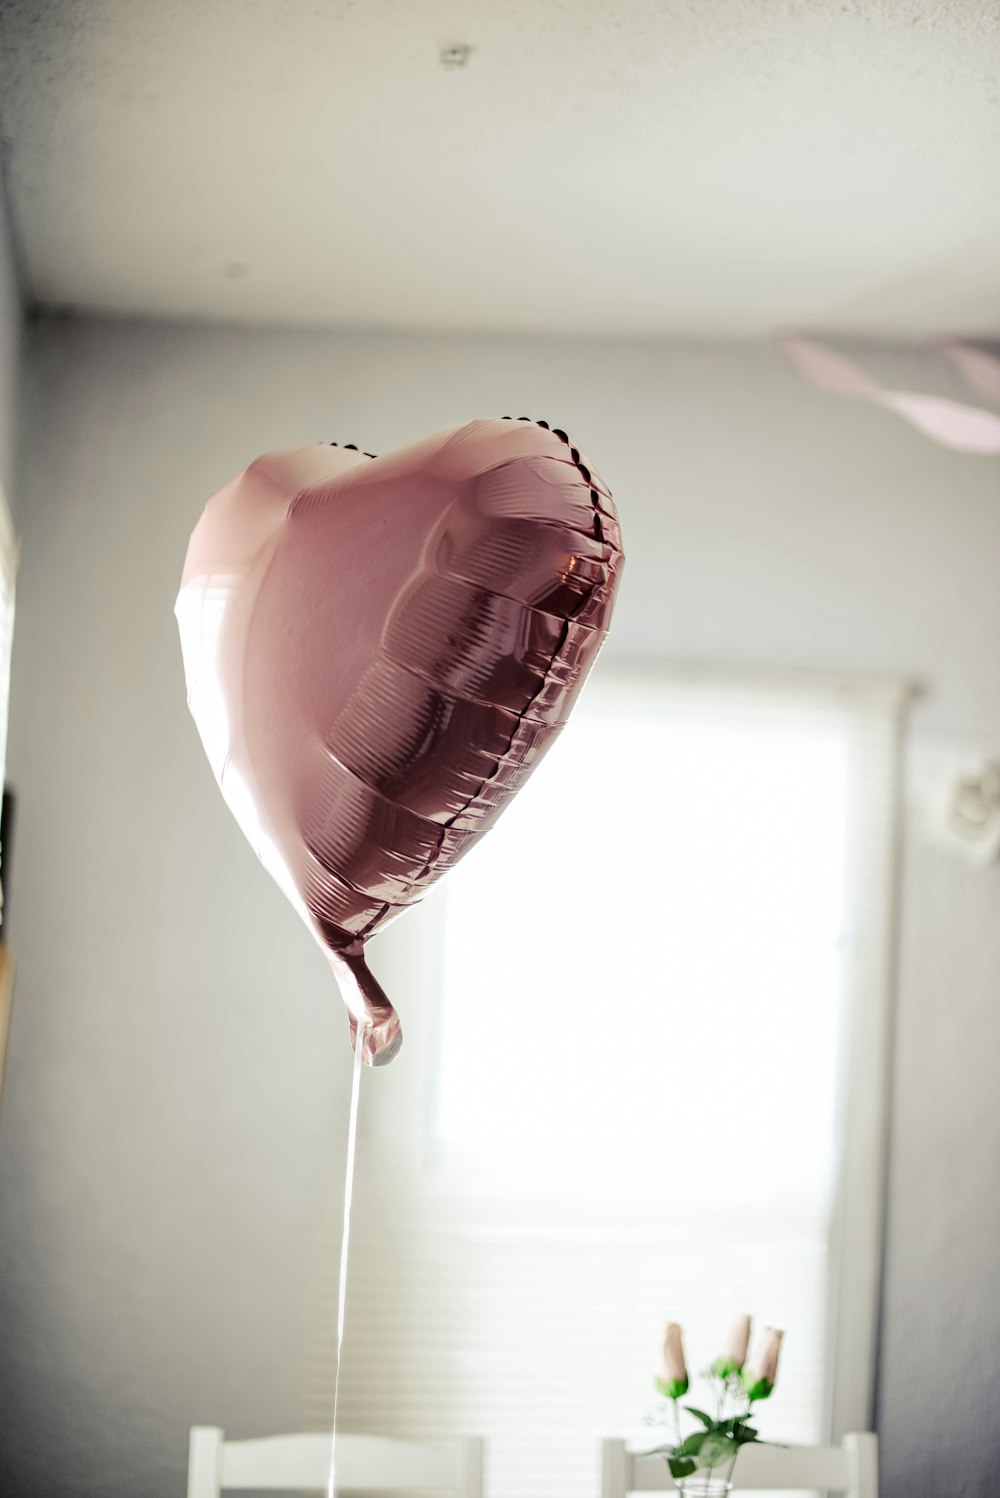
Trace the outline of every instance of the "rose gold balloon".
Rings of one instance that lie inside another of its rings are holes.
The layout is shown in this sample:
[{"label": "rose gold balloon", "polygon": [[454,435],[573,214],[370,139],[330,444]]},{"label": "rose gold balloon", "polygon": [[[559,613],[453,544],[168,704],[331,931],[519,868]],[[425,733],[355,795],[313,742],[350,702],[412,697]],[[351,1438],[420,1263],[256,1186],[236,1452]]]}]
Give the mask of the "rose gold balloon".
[{"label": "rose gold balloon", "polygon": [[320,444],[264,456],[210,500],[192,536],[176,606],[191,710],[222,793],[255,851],[325,948],[341,986],[354,1038],[361,1022],[367,1063],[388,1062],[402,1041],[396,1013],[364,963],[367,937],[415,901],[472,846],[507,804],[557,735],[606,635],[623,560],[616,511],[608,489],[563,434],[539,422],[475,421],[382,457]]}]

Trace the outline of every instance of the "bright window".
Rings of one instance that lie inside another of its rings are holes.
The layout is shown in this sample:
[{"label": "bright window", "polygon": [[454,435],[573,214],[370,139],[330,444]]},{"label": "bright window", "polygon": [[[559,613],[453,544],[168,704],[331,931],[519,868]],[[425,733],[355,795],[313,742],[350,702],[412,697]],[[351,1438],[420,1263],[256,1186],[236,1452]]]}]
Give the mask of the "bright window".
[{"label": "bright window", "polygon": [[650,687],[617,701],[595,692],[512,809],[448,881],[443,1048],[437,1127],[442,1147],[480,1169],[486,1160],[523,1170],[633,1178],[640,1192],[684,1190],[717,1202],[724,1179],[726,1201],[791,1201],[815,1211],[828,1199],[845,954],[847,809],[851,748],[842,723],[807,712],[789,714],[724,702],[696,704]]}]

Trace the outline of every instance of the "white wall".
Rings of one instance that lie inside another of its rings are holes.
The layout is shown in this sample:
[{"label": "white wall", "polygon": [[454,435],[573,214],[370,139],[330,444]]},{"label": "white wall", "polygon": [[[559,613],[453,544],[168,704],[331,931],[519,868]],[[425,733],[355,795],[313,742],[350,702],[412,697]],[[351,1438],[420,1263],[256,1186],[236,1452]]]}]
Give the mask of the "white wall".
[{"label": "white wall", "polygon": [[[0,1485],[6,1493],[180,1494],[187,1424],[215,1420],[236,1432],[280,1428],[298,1419],[309,1334],[302,1317],[331,1149],[344,1115],[350,1062],[339,1004],[322,959],[249,853],[217,794],[186,711],[171,606],[188,533],[206,497],[260,449],[333,437],[379,451],[451,421],[486,413],[543,416],[578,438],[619,496],[629,563],[610,653],[727,664],[828,666],[902,673],[926,686],[913,722],[921,774],[955,743],[1000,749],[1000,494],[995,466],[934,447],[889,416],[805,388],[771,349],[251,332],[79,321],[42,324],[31,339],[36,392],[27,433],[10,767],[21,805],[12,927],[20,968],[0,1135]],[[965,1399],[986,1419],[993,1393],[971,1375],[994,1365],[1000,1330],[999,1108],[993,1075],[1000,1036],[1000,870],[972,873],[923,840],[914,817],[907,852],[881,1412],[888,1498],[987,1493],[1000,1459],[1000,1436],[966,1432]],[[932,1481],[932,1464],[961,1460],[961,1484]]]}]

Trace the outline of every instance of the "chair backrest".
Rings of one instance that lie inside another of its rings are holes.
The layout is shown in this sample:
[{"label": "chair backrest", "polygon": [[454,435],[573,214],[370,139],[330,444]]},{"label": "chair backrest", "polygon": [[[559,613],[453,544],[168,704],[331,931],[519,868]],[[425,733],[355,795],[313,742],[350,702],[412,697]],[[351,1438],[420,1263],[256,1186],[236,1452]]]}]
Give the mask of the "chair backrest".
[{"label": "chair backrest", "polygon": [[[840,1446],[814,1447],[747,1444],[737,1458],[734,1479],[737,1491],[815,1488],[841,1494],[848,1498],[877,1498],[877,1436],[866,1432],[847,1435]],[[606,1439],[602,1444],[602,1498],[624,1498],[633,1493],[675,1491],[675,1485],[663,1458],[629,1452],[623,1439]]]},{"label": "chair backrest", "polygon": [[[231,1441],[225,1439],[223,1431],[214,1427],[192,1427],[190,1438],[187,1498],[216,1498],[224,1490],[243,1489],[260,1490],[277,1489],[327,1492],[331,1444],[328,1434],[299,1434]],[[338,1435],[336,1445],[336,1489],[353,1492],[401,1491],[447,1493],[450,1498],[482,1498],[483,1441],[473,1436],[428,1444],[366,1435]]]}]

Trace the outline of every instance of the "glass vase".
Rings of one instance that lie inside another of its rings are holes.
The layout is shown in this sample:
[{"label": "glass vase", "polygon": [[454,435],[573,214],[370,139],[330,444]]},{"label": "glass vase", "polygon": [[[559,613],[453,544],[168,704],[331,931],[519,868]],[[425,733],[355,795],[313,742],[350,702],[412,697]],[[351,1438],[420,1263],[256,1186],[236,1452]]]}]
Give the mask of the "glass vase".
[{"label": "glass vase", "polygon": [[688,1498],[726,1498],[733,1492],[733,1483],[725,1478],[708,1476],[698,1474],[676,1480],[676,1489]]}]

